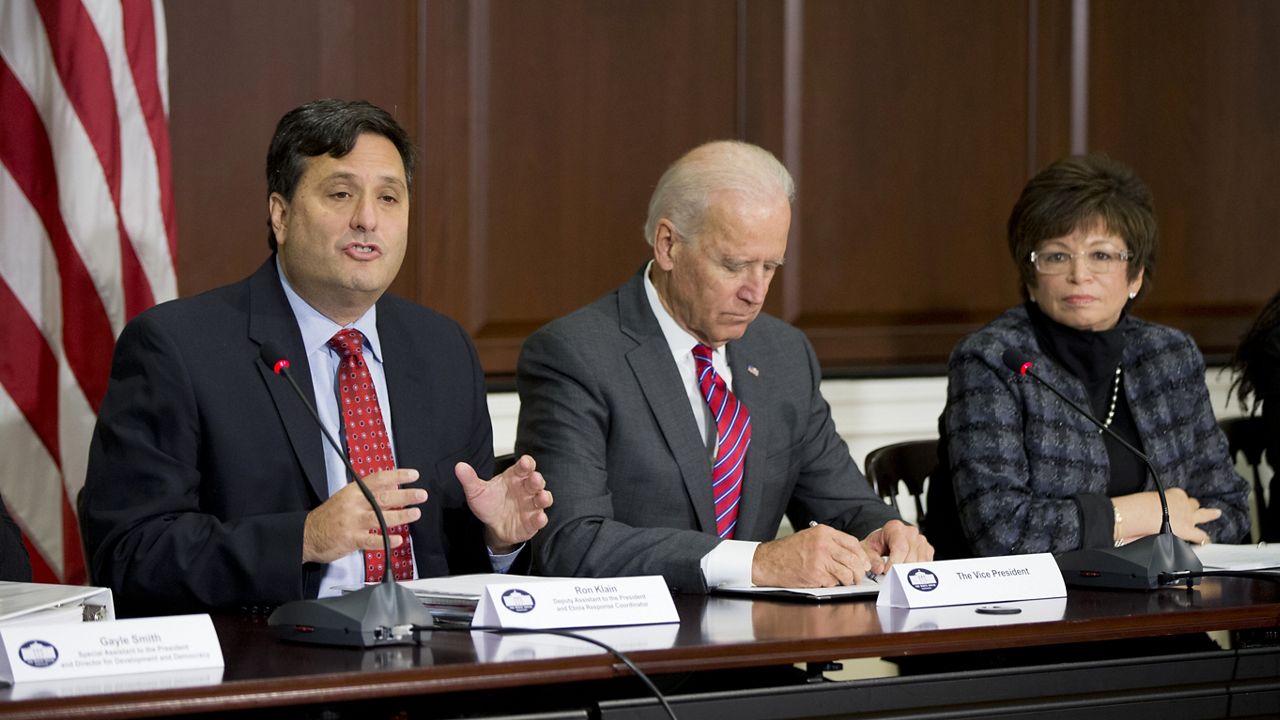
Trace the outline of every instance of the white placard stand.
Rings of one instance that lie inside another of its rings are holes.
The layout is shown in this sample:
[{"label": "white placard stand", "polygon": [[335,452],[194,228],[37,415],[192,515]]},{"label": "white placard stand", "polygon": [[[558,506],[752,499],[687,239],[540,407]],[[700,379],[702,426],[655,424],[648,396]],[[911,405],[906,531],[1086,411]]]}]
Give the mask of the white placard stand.
[{"label": "white placard stand", "polygon": [[[471,634],[477,657],[482,662],[506,662],[578,656],[606,652],[602,648],[580,639],[546,634],[502,634],[475,632]],[[654,625],[576,629],[573,634],[598,640],[620,651],[629,653],[641,650],[664,650],[674,646],[681,627],[676,623]]]},{"label": "white placard stand", "polygon": [[876,612],[883,631],[887,633],[935,630],[940,628],[951,629],[1033,623],[1043,623],[1061,621],[1065,615],[1067,599],[1063,597],[1026,601],[1001,601],[1001,605],[963,605],[910,609],[898,607],[878,606]]},{"label": "white placard stand", "polygon": [[545,580],[534,583],[517,581],[488,584],[474,614],[472,626],[489,626],[540,629],[637,625],[679,622],[679,617],[664,579],[660,575],[600,579],[573,579]]},{"label": "white placard stand", "polygon": [[0,628],[0,643],[4,648],[0,659],[0,681],[15,683],[151,672],[223,667],[224,663],[219,642],[208,614],[51,625],[24,625]]},{"label": "white placard stand", "polygon": [[1032,554],[894,565],[881,583],[885,587],[878,596],[877,606],[915,608],[1066,597],[1066,587],[1057,564],[1050,553]]}]

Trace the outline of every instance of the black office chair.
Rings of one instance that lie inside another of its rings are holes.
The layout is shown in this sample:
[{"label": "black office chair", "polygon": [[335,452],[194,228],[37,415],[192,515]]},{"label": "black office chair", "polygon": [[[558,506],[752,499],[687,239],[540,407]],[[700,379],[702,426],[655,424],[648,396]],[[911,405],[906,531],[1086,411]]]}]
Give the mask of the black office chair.
[{"label": "black office chair", "polygon": [[[1270,541],[1277,539],[1276,535],[1280,534],[1280,528],[1273,527],[1268,517],[1268,505],[1265,498],[1260,469],[1266,444],[1265,427],[1261,417],[1245,416],[1220,420],[1219,424],[1227,438],[1230,454],[1233,461],[1242,455],[1251,468],[1260,539]],[[1272,498],[1271,503],[1277,502],[1277,498]]]},{"label": "black office chair", "polygon": [[938,462],[937,454],[938,439],[901,442],[877,448],[867,455],[864,465],[866,477],[881,497],[889,501],[892,506],[901,513],[897,499],[899,483],[904,484],[914,500],[917,522],[924,518],[923,496],[925,479],[935,472]]}]

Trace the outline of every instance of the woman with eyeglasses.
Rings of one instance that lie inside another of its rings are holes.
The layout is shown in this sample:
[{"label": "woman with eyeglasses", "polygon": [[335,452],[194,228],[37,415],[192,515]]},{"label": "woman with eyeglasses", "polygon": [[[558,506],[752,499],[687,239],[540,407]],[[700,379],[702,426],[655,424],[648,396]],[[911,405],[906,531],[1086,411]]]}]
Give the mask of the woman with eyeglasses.
[{"label": "woman with eyeglasses", "polygon": [[930,487],[925,528],[940,558],[1066,551],[1086,547],[1118,546],[1160,530],[1161,510],[1155,487],[1142,461],[1040,384],[1008,368],[1002,358],[1008,349],[1035,365],[1035,372],[1150,457],[1166,487],[1173,532],[1190,543],[1237,542],[1249,537],[1248,486],[1235,470],[1211,407],[1202,355],[1187,333],[1136,318],[1129,311],[1150,283],[1157,247],[1157,228],[1149,189],[1129,168],[1105,157],[1093,155],[1061,159],[1030,179],[1015,204],[1008,222],[1008,247],[1017,268],[1025,301],[959,343],[950,357],[947,404],[940,420],[940,469]]}]

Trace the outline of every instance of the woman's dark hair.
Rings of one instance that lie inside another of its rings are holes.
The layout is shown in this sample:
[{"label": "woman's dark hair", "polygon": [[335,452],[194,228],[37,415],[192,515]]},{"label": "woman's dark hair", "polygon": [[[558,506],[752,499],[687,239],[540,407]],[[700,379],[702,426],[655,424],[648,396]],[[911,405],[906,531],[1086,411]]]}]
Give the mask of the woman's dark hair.
[{"label": "woman's dark hair", "polygon": [[[268,194],[277,193],[291,201],[308,159],[325,154],[338,159],[350,153],[361,134],[372,133],[385,137],[395,146],[403,163],[407,184],[412,187],[415,150],[406,132],[388,112],[368,102],[322,99],[305,104],[289,111],[279,121],[268,150],[266,170]],[[268,245],[273,252],[278,248],[274,232],[268,217]]]},{"label": "woman's dark hair", "polygon": [[1151,191],[1128,166],[1104,156],[1095,154],[1068,157],[1051,164],[1028,181],[1011,212],[1008,223],[1008,247],[1020,274],[1022,291],[1025,297],[1027,287],[1037,287],[1037,275],[1029,256],[1043,242],[1097,226],[1121,237],[1134,255],[1128,267],[1128,279],[1133,280],[1141,269],[1144,273],[1144,282],[1139,294],[1145,294],[1153,272],[1158,245],[1158,232]]},{"label": "woman's dark hair", "polygon": [[[1242,337],[1231,364],[1234,376],[1228,395],[1235,394],[1243,410],[1252,413],[1257,411],[1260,401],[1255,392],[1255,376],[1250,367],[1253,362],[1258,360],[1271,333],[1280,327],[1280,292],[1277,292],[1266,304],[1249,329]],[[1248,400],[1253,395],[1252,403]]]}]

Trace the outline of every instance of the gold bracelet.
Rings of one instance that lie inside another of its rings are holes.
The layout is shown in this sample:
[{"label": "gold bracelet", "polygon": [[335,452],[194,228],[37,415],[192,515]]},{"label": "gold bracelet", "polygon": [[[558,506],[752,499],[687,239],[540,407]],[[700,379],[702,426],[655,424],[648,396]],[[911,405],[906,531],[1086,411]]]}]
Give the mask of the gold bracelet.
[{"label": "gold bracelet", "polygon": [[1124,539],[1121,531],[1123,519],[1118,507],[1113,502],[1114,522],[1113,536],[1114,540],[1114,547],[1118,548],[1124,545]]}]

